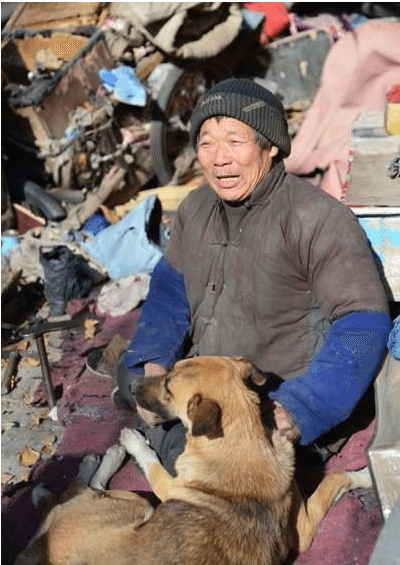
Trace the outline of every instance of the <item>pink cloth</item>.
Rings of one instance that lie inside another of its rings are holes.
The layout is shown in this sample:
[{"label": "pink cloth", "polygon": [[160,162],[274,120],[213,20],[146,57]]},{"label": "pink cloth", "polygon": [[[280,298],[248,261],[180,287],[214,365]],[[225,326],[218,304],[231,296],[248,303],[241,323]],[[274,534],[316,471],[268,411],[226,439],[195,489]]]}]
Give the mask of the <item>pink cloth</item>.
[{"label": "pink cloth", "polygon": [[295,174],[310,174],[316,169],[322,169],[324,172],[320,187],[340,200],[344,198],[349,162],[349,154],[352,126],[356,118],[362,111],[382,108],[385,101],[385,95],[392,85],[400,80],[400,23],[372,20],[345,34],[333,47],[325,62],[321,80],[321,86],[292,144],[292,152],[285,162],[287,170]]}]

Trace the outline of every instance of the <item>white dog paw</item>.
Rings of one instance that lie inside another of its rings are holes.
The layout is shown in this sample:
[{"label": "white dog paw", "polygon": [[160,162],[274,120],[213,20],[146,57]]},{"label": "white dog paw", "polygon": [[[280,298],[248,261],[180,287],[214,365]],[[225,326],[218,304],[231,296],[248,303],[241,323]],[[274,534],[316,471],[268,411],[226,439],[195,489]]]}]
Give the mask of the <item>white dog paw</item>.
[{"label": "white dog paw", "polygon": [[119,444],[115,444],[107,449],[102,462],[103,464],[104,460],[104,459],[108,459],[113,462],[117,465],[121,464],[126,455],[126,449],[123,445]]},{"label": "white dog paw", "polygon": [[120,468],[126,456],[126,448],[119,443],[108,448],[99,467],[96,472],[92,477],[90,481],[90,487],[96,490],[105,490],[108,482],[111,478]]},{"label": "white dog paw", "polygon": [[145,437],[139,432],[128,428],[124,428],[121,432],[120,437],[120,442],[132,456],[137,450],[144,449],[149,449],[148,443]]},{"label": "white dog paw", "polygon": [[147,476],[149,466],[153,463],[159,463],[159,460],[154,450],[150,446],[147,440],[141,433],[136,430],[126,428],[121,431],[120,440],[121,444],[125,447],[128,453],[133,456],[138,464]]}]

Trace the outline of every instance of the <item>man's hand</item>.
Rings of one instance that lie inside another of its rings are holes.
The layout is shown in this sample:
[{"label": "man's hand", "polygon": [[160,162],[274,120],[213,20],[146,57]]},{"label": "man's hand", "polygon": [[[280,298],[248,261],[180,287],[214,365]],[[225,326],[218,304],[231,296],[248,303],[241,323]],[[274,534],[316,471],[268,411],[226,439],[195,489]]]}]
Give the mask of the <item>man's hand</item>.
[{"label": "man's hand", "polygon": [[[153,427],[163,422],[164,421],[159,415],[147,410],[143,408],[136,404],[136,409],[137,413],[144,422],[151,427]],[[144,367],[144,373],[145,377],[160,376],[165,374],[166,372],[165,368],[161,365],[154,363],[146,363]]]},{"label": "man's hand", "polygon": [[290,441],[294,442],[300,437],[300,432],[293,419],[291,416],[279,402],[275,401],[274,404],[274,408],[273,412],[277,428],[281,434],[287,437]]}]

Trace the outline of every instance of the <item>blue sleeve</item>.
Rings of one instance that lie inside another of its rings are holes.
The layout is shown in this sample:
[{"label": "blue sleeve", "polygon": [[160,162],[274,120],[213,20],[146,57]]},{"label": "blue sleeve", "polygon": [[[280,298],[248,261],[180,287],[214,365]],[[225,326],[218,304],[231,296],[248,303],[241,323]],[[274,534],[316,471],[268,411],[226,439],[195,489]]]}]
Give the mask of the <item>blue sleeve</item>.
[{"label": "blue sleeve", "polygon": [[156,265],[152,274],[149,291],[142,309],[135,334],[124,356],[123,361],[126,367],[140,373],[145,362],[152,362],[160,364],[169,369],[181,355],[190,326],[190,312],[186,294],[183,275],[174,269],[163,256]]},{"label": "blue sleeve", "polygon": [[322,347],[312,360],[305,374],[284,381],[276,391],[270,394],[270,397],[280,402],[293,417],[301,433],[300,441],[302,445],[310,444],[320,436],[348,418],[374,377],[383,358],[392,324],[389,316],[385,312],[365,311],[348,313],[332,323]]}]

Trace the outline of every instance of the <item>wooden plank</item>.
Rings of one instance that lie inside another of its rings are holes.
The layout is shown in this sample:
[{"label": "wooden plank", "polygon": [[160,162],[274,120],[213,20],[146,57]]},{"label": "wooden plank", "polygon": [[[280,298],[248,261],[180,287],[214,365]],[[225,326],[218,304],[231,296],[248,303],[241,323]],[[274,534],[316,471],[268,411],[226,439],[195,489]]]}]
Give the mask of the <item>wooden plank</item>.
[{"label": "wooden plank", "polygon": [[101,7],[102,2],[26,2],[11,21],[7,27],[9,29],[23,28],[28,29],[38,29],[74,25],[81,25],[96,24]]},{"label": "wooden plank", "polygon": [[21,124],[16,119],[16,124],[21,128],[15,137],[20,137],[20,139],[32,144],[32,141],[40,150],[48,150],[48,143],[52,136],[50,131],[45,122],[41,120],[37,112],[37,109],[33,106],[26,107],[16,108],[11,111],[21,119]]},{"label": "wooden plank", "polygon": [[396,153],[386,153],[382,154],[354,154],[348,189],[344,202],[351,206],[359,205],[368,206],[400,206],[400,178],[393,179],[388,176],[387,167],[396,156]]}]

